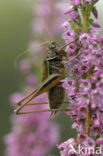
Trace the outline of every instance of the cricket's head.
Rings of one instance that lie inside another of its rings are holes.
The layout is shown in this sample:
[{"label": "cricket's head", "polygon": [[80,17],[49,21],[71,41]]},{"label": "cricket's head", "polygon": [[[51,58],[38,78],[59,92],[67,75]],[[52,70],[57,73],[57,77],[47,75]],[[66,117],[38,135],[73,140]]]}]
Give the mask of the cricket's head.
[{"label": "cricket's head", "polygon": [[53,42],[50,42],[47,49],[46,56],[45,55],[46,60],[52,60],[58,57],[58,46],[56,42],[55,41],[51,41]]},{"label": "cricket's head", "polygon": [[49,43],[46,55],[46,60],[52,60],[58,58],[56,59],[62,60],[63,57],[65,57],[65,51],[62,49],[60,47],[57,42],[53,41]]},{"label": "cricket's head", "polygon": [[57,48],[58,46],[56,42],[54,41],[53,41],[49,43],[49,46],[48,46],[50,50],[58,49]]}]

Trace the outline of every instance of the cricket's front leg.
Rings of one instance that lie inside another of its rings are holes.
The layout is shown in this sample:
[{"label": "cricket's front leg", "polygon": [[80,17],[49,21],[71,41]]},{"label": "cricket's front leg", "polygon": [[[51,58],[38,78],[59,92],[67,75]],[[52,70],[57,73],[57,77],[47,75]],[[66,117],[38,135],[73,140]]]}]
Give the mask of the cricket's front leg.
[{"label": "cricket's front leg", "polygon": [[70,60],[66,61],[62,61],[63,64],[67,64],[71,62],[75,59],[80,55],[81,55],[81,53],[80,51],[77,55],[73,56]]},{"label": "cricket's front leg", "polygon": [[[25,96],[27,97],[22,100],[20,101],[22,101],[28,97],[30,97],[30,99],[28,99],[25,103],[21,105],[16,109],[14,111],[17,115],[19,111],[33,99],[41,94],[45,92],[48,92],[49,88],[50,89],[59,83],[60,80],[63,79],[62,75],[58,74],[53,74],[49,76],[44,82],[39,85],[39,87],[30,94],[27,96]],[[32,97],[29,96],[33,95],[32,96]]]}]

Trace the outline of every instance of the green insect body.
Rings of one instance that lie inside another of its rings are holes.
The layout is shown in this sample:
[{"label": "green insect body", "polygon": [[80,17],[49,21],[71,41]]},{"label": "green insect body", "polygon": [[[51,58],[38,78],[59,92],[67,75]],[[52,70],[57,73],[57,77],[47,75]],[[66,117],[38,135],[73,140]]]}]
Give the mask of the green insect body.
[{"label": "green insect body", "polygon": [[[64,55],[65,57],[65,52],[64,50],[60,50],[59,52],[59,47],[56,42],[52,42],[49,46],[46,53],[44,60],[44,65],[43,76],[43,80],[47,79],[50,75],[55,74],[61,74],[59,75],[63,78],[61,78],[62,80],[65,76],[65,68],[63,63],[62,62]],[[60,81],[59,80],[58,84],[57,84],[48,91],[48,97],[49,101],[50,109],[56,109],[60,107],[64,100],[64,88],[62,86]],[[57,111],[53,112],[56,113],[56,112]]]}]

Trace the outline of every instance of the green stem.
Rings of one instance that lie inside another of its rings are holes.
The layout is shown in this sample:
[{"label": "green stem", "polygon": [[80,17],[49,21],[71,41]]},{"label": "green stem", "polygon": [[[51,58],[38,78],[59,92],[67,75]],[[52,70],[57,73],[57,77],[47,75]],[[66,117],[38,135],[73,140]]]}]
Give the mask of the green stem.
[{"label": "green stem", "polygon": [[[90,112],[90,108],[89,106],[89,111],[86,116],[86,133],[89,137],[90,132],[90,128],[91,118]],[[87,20],[86,15],[86,7],[84,7],[84,18],[83,16],[84,22],[84,32],[88,31],[87,30],[87,26],[86,28],[87,23],[86,18]],[[85,2],[85,0],[83,0],[83,5]]]}]

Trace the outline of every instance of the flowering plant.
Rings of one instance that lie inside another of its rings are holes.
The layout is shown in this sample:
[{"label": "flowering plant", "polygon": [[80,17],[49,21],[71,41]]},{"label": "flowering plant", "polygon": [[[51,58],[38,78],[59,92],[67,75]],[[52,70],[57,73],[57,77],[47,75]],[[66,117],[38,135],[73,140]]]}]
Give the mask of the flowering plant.
[{"label": "flowering plant", "polygon": [[[100,25],[95,20],[91,18],[91,14],[93,14],[95,18],[98,18],[98,13],[95,5],[99,0],[69,0],[69,4],[67,9],[65,10],[64,14],[70,17],[63,24],[64,32],[62,36],[66,43],[79,38],[71,44],[67,46],[66,50],[68,58],[68,60],[74,55],[80,54],[78,57],[68,64],[68,74],[69,76],[62,80],[64,89],[65,88],[67,96],[69,100],[69,107],[72,111],[65,113],[72,118],[73,121],[72,128],[77,130],[78,133],[76,138],[71,138],[66,141],[58,146],[60,150],[61,156],[77,155],[84,156],[92,155],[94,156],[99,154],[102,156],[103,154],[103,139],[101,136],[103,132],[103,86],[102,88],[103,80],[103,36],[99,35],[100,29]],[[82,150],[80,152],[77,148],[81,146]],[[89,147],[93,148],[93,150],[89,151]],[[98,146],[99,150],[95,151]]]}]

